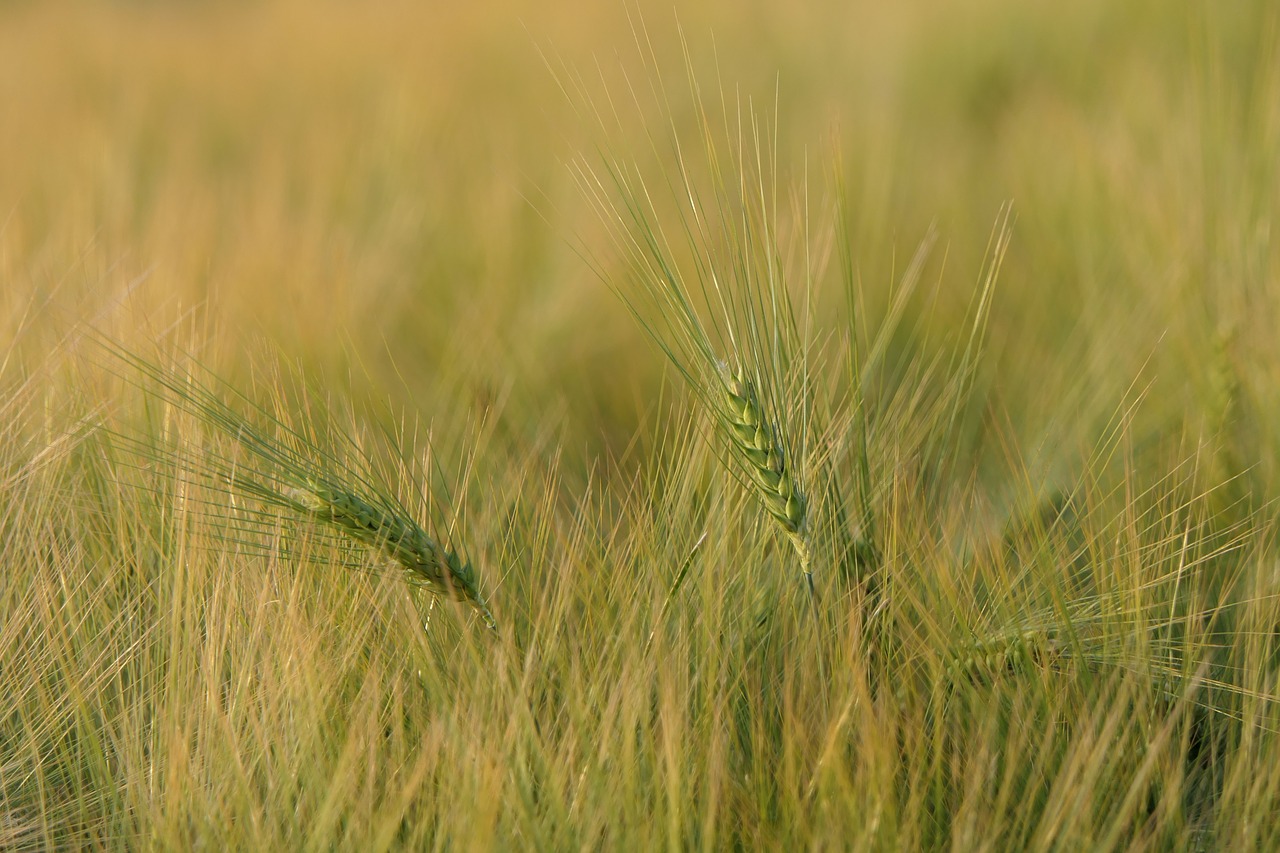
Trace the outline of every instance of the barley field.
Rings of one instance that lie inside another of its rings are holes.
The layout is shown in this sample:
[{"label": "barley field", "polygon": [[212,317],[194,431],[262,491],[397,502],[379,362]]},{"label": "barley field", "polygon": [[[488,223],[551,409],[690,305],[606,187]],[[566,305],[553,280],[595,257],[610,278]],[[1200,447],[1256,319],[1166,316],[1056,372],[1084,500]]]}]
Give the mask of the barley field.
[{"label": "barley field", "polygon": [[1280,12],[1267,2],[684,2],[662,7],[608,3],[0,2],[0,850],[1273,850],[1280,846],[1280,297]]}]

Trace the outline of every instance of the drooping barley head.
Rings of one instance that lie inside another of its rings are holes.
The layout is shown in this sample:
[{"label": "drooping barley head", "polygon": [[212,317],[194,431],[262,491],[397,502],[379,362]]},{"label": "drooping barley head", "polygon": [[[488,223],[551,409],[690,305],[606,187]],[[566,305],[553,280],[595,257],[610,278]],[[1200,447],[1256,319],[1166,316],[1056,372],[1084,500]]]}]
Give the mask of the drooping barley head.
[{"label": "drooping barley head", "polygon": [[285,493],[299,508],[319,521],[336,526],[352,538],[382,553],[404,569],[410,581],[424,585],[437,594],[471,604],[481,615],[488,627],[496,630],[496,623],[479,590],[476,575],[469,561],[465,560],[454,550],[438,543],[411,519],[382,510],[350,490],[329,485],[310,484],[307,488],[294,488]]},{"label": "drooping barley head", "polygon": [[[283,510],[312,519],[332,537],[353,540],[372,549],[404,572],[408,581],[438,595],[472,605],[490,629],[497,625],[480,590],[478,576],[471,564],[457,549],[426,531],[411,512],[369,467],[358,462],[369,458],[350,435],[325,419],[293,428],[263,408],[253,404],[213,374],[197,365],[195,371],[169,370],[105,338],[89,338],[103,349],[122,377],[225,440],[197,449],[157,442],[143,430],[109,430],[115,443],[145,468],[157,461],[169,462],[215,491],[226,491],[235,510],[218,518],[231,524],[241,547]],[[215,388],[245,400],[250,418],[231,408]],[[239,505],[234,496],[252,497],[258,506]],[[319,439],[326,434],[334,440],[333,450]],[[343,460],[344,454],[358,461],[354,466]]]}]

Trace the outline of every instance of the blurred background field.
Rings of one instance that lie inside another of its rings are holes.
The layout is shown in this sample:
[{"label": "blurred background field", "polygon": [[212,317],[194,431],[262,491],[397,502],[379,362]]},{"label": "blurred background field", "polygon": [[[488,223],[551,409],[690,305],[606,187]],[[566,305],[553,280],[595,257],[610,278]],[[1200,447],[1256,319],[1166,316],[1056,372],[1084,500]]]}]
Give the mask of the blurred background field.
[{"label": "blurred background field", "polygon": [[[615,84],[619,65],[641,75],[632,25],[622,4],[484,4],[463,8],[394,4],[15,4],[4,7],[0,261],[10,326],[31,298],[51,294],[65,316],[92,317],[136,283],[127,305],[157,327],[180,310],[197,309],[234,358],[243,337],[267,336],[304,361],[340,373],[357,356],[385,383],[378,392],[418,401],[443,365],[474,387],[517,379],[516,397],[572,431],[572,444],[596,450],[628,441],[652,393],[655,358],[621,308],[571,250],[599,231],[563,164],[593,144],[538,52],[590,73],[597,61]],[[936,323],[950,324],[969,297],[1000,203],[1015,204],[1016,231],[993,320],[1001,391],[1020,420],[1052,417],[1063,382],[1125,389],[1154,351],[1169,400],[1180,400],[1204,378],[1199,352],[1221,328],[1234,329],[1242,347],[1262,344],[1275,319],[1266,288],[1276,268],[1270,229],[1276,194],[1275,27],[1263,4],[1177,9],[1162,3],[1075,3],[1059,10],[1025,3],[699,4],[644,14],[679,123],[688,118],[686,74],[675,21],[685,30],[695,72],[777,114],[778,161],[785,181],[809,171],[813,194],[830,198],[830,164],[838,152],[846,175],[854,260],[871,300],[881,300],[929,228],[936,227],[948,266]]]},{"label": "blurred background field", "polygon": [[[209,567],[201,628],[165,628],[165,647],[113,701],[93,699],[151,633],[122,627],[101,566],[79,550],[52,559],[38,522],[57,504],[65,474],[7,476],[5,569],[0,690],[57,666],[18,649],[61,642],[94,678],[28,689],[1,730],[0,784],[23,801],[0,809],[0,844],[182,847],[199,838],[300,848],[489,844],[500,838],[540,847],[776,845],[945,846],[974,850],[984,835],[974,814],[922,828],[911,821],[948,810],[911,798],[876,827],[814,802],[810,777],[788,765],[776,772],[801,793],[761,803],[758,784],[720,780],[715,724],[679,709],[679,687],[710,690],[694,671],[672,674],[636,651],[654,625],[625,607],[628,594],[661,604],[678,554],[655,556],[665,525],[636,511],[653,471],[685,485],[706,479],[715,455],[704,447],[680,462],[688,408],[661,356],[580,253],[608,255],[605,231],[568,167],[600,141],[556,76],[580,72],[597,98],[661,78],[668,105],[625,109],[637,156],[654,176],[674,167],[643,135],[697,137],[690,75],[710,98],[748,101],[770,121],[782,185],[808,187],[817,246],[842,201],[867,330],[878,328],[915,249],[934,234],[919,296],[891,344],[884,396],[964,329],[1001,206],[1011,201],[1015,224],[990,315],[972,446],[954,476],[984,496],[1042,487],[1008,474],[1011,457],[1053,488],[1079,477],[1120,411],[1131,415],[1138,483],[1184,478],[1196,523],[1249,549],[1248,585],[1273,592],[1278,576],[1268,547],[1280,467],[1280,252],[1272,233],[1280,204],[1280,16],[1269,3],[1125,2],[693,2],[636,10],[619,3],[328,3],[0,3],[0,387],[8,398],[6,471],[27,472],[83,412],[116,401],[77,370],[69,335],[86,323],[141,351],[157,338],[198,353],[201,362],[246,389],[287,362],[343,407],[384,409],[432,426],[443,455],[457,458],[482,423],[482,485],[504,492],[474,511],[490,587],[510,583],[554,675],[517,656],[498,665],[457,626],[440,642],[476,666],[504,671],[491,686],[480,676],[424,674],[387,651],[422,627],[414,614],[350,637],[328,623],[335,613],[358,618],[367,590],[336,585],[280,623],[252,584],[227,592]],[[1202,815],[1148,832],[1142,820],[1100,818],[1097,834],[1063,828],[1073,800],[1049,792],[985,837],[991,845],[1174,844],[1205,828]],[[215,636],[231,662],[265,680],[245,701],[271,712],[252,725],[229,711],[179,712],[180,692],[202,690],[197,655],[177,676],[156,662],[188,641],[207,651]],[[786,760],[822,760],[860,714],[898,733],[879,704],[842,704],[837,677],[834,709],[785,709],[813,730]],[[873,769],[832,782],[832,802],[867,804],[892,770],[891,748],[849,746]],[[85,567],[94,606],[36,576],[53,564]],[[299,656],[271,671],[260,632],[287,623]],[[148,586],[156,620],[175,619],[190,589]],[[103,740],[47,754],[37,743],[64,725]],[[840,305],[839,261],[832,252],[815,298]],[[1074,742],[1055,753],[1079,790],[1090,784]],[[1251,795],[1255,831],[1279,785],[1274,771]],[[641,684],[657,697],[640,711],[609,691]],[[549,620],[586,622],[583,657]],[[622,725],[638,736],[601,748],[594,726]],[[633,588],[600,573],[660,564]],[[315,792],[281,782],[294,765],[315,769]],[[803,600],[790,596],[783,625],[802,632]],[[688,790],[695,782],[728,792],[710,804]],[[529,719],[507,711],[532,683]],[[893,459],[893,435],[881,433],[877,459]],[[455,772],[466,778],[456,793],[435,794]],[[394,611],[397,592],[379,586],[379,605]],[[164,762],[172,792],[146,774]],[[734,581],[709,574],[703,597]],[[615,760],[643,774],[618,783]],[[1107,727],[1087,730],[1105,752]],[[717,830],[727,813],[746,830]],[[689,549],[693,528],[667,544]],[[88,789],[122,779],[111,796]]]}]

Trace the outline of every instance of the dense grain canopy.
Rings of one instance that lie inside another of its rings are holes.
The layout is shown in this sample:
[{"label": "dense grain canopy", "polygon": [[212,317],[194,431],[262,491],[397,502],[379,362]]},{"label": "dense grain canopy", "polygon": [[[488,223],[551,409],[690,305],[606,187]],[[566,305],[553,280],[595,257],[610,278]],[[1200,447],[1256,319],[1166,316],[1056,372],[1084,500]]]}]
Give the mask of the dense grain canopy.
[{"label": "dense grain canopy", "polygon": [[604,2],[0,3],[0,816],[0,849],[443,849],[1280,850],[1280,594],[1275,581],[1280,473],[1280,250],[1280,12],[1263,0],[1178,7],[1156,0],[755,3],[679,0],[675,15]]}]

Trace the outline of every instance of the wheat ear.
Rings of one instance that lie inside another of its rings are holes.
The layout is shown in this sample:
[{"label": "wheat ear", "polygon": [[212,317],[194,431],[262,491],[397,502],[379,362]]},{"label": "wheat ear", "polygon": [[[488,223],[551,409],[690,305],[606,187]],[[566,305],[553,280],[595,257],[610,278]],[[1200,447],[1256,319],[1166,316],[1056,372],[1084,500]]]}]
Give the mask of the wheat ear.
[{"label": "wheat ear", "polygon": [[496,630],[496,623],[479,590],[476,574],[469,561],[464,560],[456,551],[440,544],[410,518],[385,511],[350,490],[329,484],[308,483],[306,487],[295,487],[281,493],[300,511],[322,522],[333,525],[352,538],[379,551],[405,570],[411,582],[423,584],[436,593],[471,604],[480,614],[489,628]]},{"label": "wheat ear", "polygon": [[947,678],[954,683],[966,679],[981,682],[993,681],[1003,675],[1057,664],[1065,654],[1066,650],[1059,641],[1044,629],[1027,629],[976,640],[950,659],[946,667]]},{"label": "wheat ear", "polygon": [[811,555],[807,534],[807,502],[790,462],[788,450],[779,430],[774,426],[759,398],[755,385],[742,369],[732,371],[726,366],[721,369],[725,387],[727,433],[744,461],[743,467],[767,511],[783,528],[796,551],[803,570],[811,585]]},{"label": "wheat ear", "polygon": [[[496,622],[479,589],[479,579],[470,562],[429,534],[389,492],[310,438],[313,430],[296,431],[259,406],[247,405],[273,429],[261,430],[226,404],[213,388],[231,389],[222,380],[205,371],[215,384],[211,387],[194,374],[167,371],[104,337],[91,337],[104,351],[138,372],[122,371],[120,376],[233,441],[243,454],[220,452],[212,446],[195,455],[167,450],[141,435],[112,431],[113,437],[145,466],[158,459],[180,464],[218,489],[242,493],[271,508],[285,509],[310,518],[335,534],[369,546],[405,572],[407,580],[430,591],[475,607],[489,628],[496,630]],[[241,508],[231,520],[253,531],[267,518],[261,510]],[[363,455],[351,437],[337,431],[334,436]]]}]

